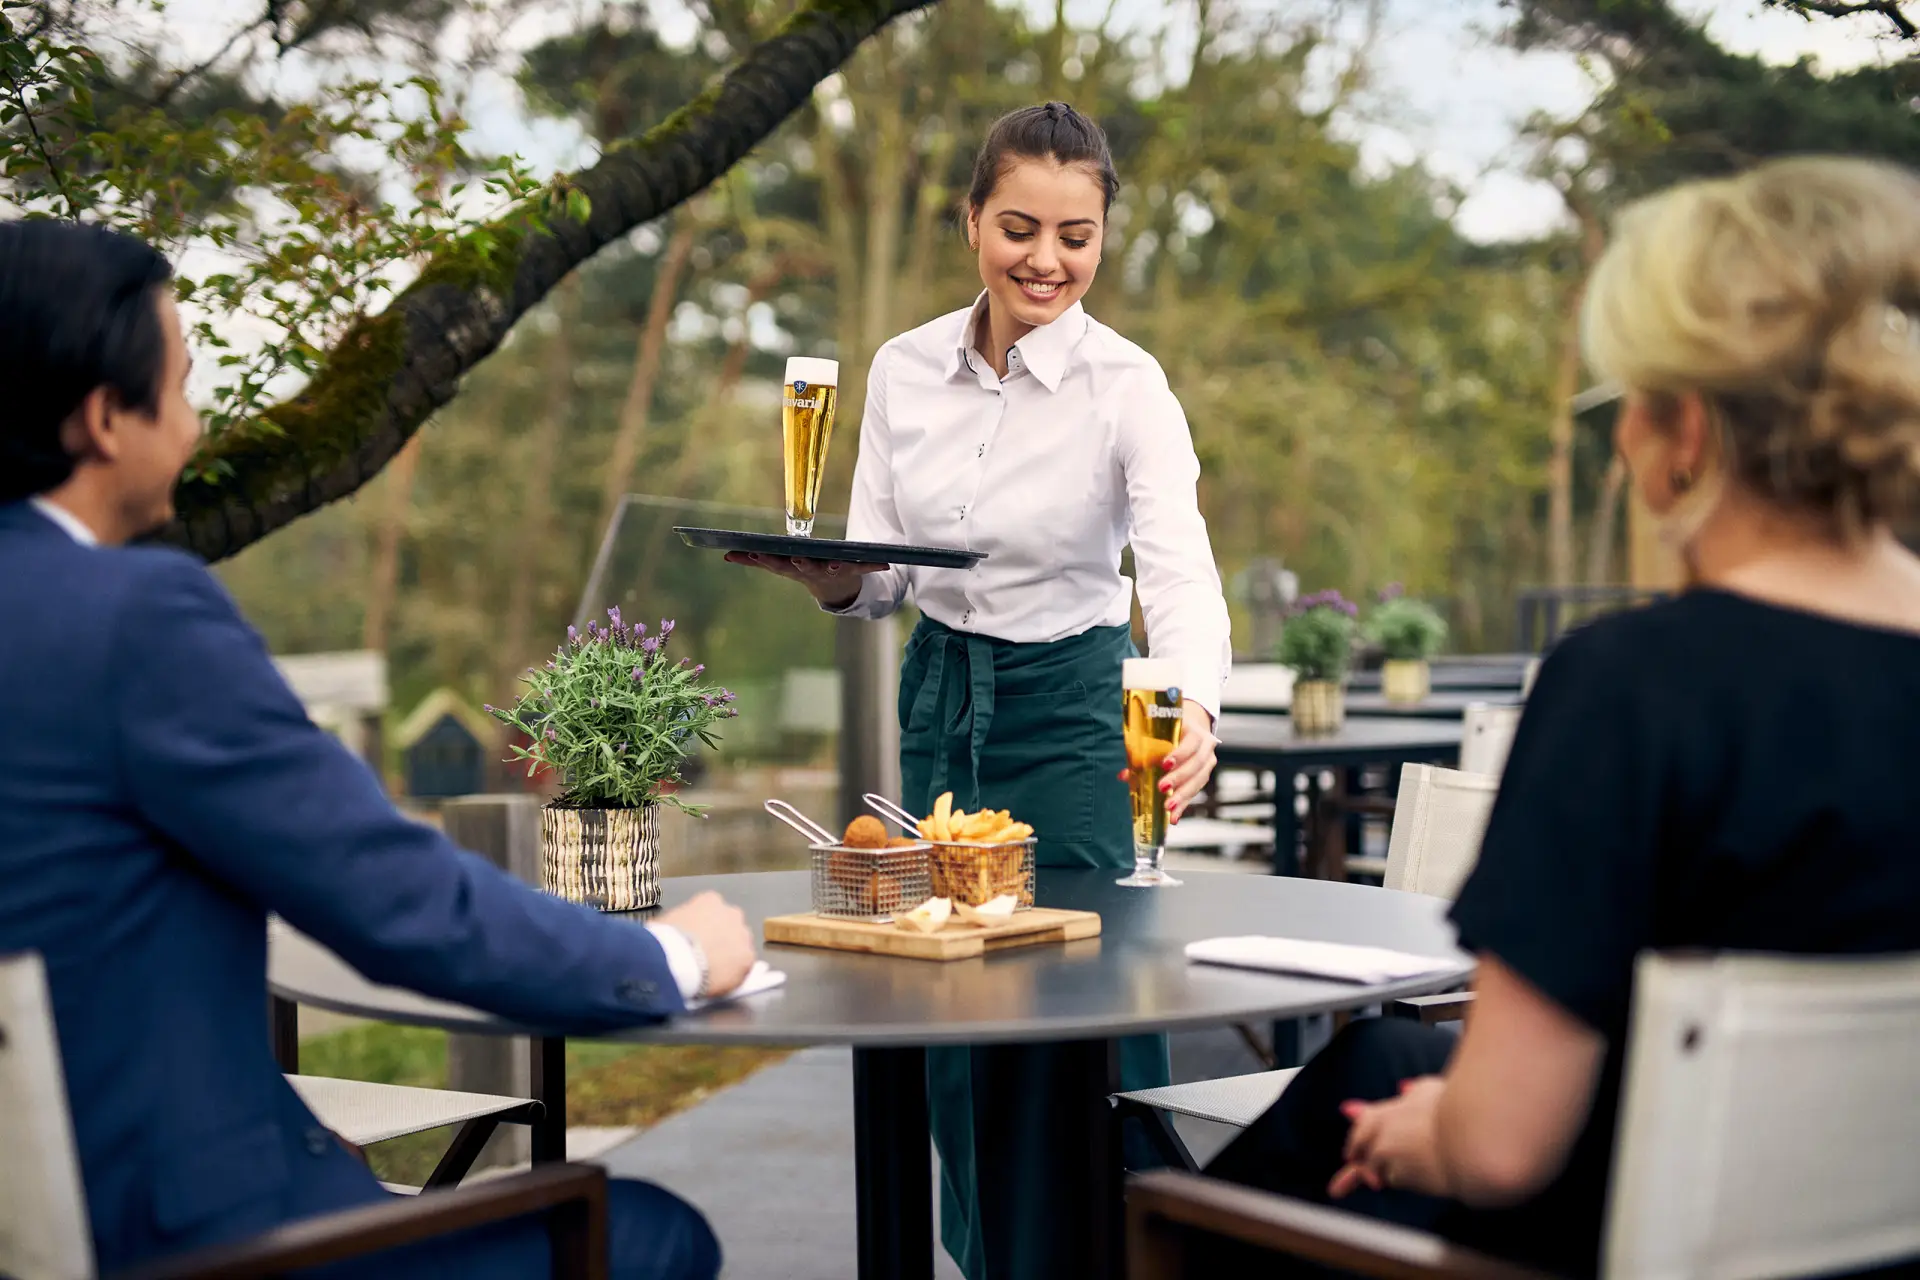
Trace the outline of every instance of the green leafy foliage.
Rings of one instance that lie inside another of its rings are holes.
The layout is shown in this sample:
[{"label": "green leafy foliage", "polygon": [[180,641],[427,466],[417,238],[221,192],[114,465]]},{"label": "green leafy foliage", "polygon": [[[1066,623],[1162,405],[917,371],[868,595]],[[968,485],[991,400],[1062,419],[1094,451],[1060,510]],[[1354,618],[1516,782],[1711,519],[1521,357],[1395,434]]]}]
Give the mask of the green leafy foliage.
[{"label": "green leafy foliage", "polygon": [[512,747],[515,757],[527,762],[529,776],[544,766],[565,780],[559,804],[583,808],[635,808],[662,802],[692,814],[700,810],[679,799],[670,786],[681,781],[681,766],[695,741],[714,748],[716,724],[735,715],[733,693],[701,678],[706,668],[666,654],[676,622],[663,619],[656,634],[647,635],[645,623],[625,624],[614,607],[606,627],[590,622],[584,635],[570,626],[568,639],[544,668],[528,671],[519,700],[510,708],[486,707],[496,719],[525,735],[533,745]]},{"label": "green leafy foliage", "polygon": [[1364,639],[1380,648],[1388,660],[1422,660],[1430,658],[1444,646],[1448,630],[1446,622],[1437,610],[1424,601],[1407,596],[1396,588],[1389,588],[1380,602],[1370,611],[1362,629]]},{"label": "green leafy foliage", "polygon": [[1278,649],[1278,660],[1295,671],[1297,679],[1305,681],[1340,681],[1350,667],[1358,608],[1334,589],[1304,597],[1296,603],[1283,627]]},{"label": "green leafy foliage", "polygon": [[[482,159],[464,149],[465,122],[431,77],[341,80],[306,102],[275,110],[234,106],[198,114],[128,92],[97,52],[64,39],[59,26],[32,21],[35,2],[0,0],[0,193],[23,214],[109,224],[167,250],[180,268],[205,260],[207,269],[181,270],[177,291],[191,321],[190,343],[218,367],[206,416],[211,439],[238,430],[270,436],[281,430],[263,411],[272,399],[312,376],[353,326],[381,308],[411,269],[451,249],[484,261],[497,248],[484,224],[518,210],[533,220],[588,216],[585,194],[541,183],[513,158]],[[242,329],[260,337],[243,348],[232,337]],[[193,478],[218,478],[218,464]]]}]

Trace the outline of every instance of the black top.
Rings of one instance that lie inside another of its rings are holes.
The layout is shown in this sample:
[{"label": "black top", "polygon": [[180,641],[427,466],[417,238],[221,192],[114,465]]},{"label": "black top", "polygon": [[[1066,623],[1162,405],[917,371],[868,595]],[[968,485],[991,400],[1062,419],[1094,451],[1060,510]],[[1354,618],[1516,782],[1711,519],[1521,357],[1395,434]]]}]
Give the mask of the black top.
[{"label": "black top", "polygon": [[1920,635],[1862,626],[1701,589],[1674,600],[1603,619],[1567,637],[1543,665],[1514,743],[1477,866],[1452,909],[1463,947],[1492,954],[1608,1040],[1608,1056],[1592,1115],[1561,1178],[1535,1202],[1512,1214],[1476,1215],[1506,1249],[1559,1268],[1592,1270],[1598,1251],[1621,1079],[1634,958],[1642,950],[1687,948],[1788,953],[1865,953],[1920,949]]}]

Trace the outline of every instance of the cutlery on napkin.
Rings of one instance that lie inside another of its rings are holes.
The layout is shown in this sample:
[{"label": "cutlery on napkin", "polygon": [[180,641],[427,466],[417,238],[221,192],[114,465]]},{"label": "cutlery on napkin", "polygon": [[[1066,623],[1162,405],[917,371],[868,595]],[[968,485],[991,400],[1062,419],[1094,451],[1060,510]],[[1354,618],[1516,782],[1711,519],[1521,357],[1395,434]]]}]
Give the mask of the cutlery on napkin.
[{"label": "cutlery on napkin", "polygon": [[1238,936],[1207,939],[1187,944],[1184,954],[1192,962],[1323,978],[1371,985],[1465,970],[1459,961],[1365,946],[1266,936]]},{"label": "cutlery on napkin", "polygon": [[745,979],[733,990],[721,996],[689,999],[686,1003],[686,1012],[692,1012],[755,995],[782,986],[788,977],[784,971],[773,969],[766,960],[757,960]]}]

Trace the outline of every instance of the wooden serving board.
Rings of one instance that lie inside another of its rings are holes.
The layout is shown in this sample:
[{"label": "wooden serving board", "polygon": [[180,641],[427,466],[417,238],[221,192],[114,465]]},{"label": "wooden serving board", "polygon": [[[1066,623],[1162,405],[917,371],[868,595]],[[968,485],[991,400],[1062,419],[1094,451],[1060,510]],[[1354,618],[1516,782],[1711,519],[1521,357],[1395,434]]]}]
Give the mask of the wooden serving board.
[{"label": "wooden serving board", "polygon": [[811,912],[766,918],[763,925],[765,941],[936,961],[960,960],[1008,948],[1073,941],[1096,936],[1101,932],[1101,917],[1095,912],[1040,908],[1016,912],[1008,922],[984,927],[950,922],[938,932],[929,935],[892,923],[875,923],[822,916]]}]

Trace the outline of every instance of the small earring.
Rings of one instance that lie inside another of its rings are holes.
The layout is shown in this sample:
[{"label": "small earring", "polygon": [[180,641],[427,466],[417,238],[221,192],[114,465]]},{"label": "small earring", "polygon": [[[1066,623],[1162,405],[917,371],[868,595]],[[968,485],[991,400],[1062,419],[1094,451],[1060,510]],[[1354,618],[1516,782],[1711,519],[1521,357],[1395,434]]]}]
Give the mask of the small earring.
[{"label": "small earring", "polygon": [[1676,494],[1684,495],[1693,487],[1694,479],[1692,472],[1685,468],[1676,468],[1670,475],[1669,479],[1670,485]]}]

